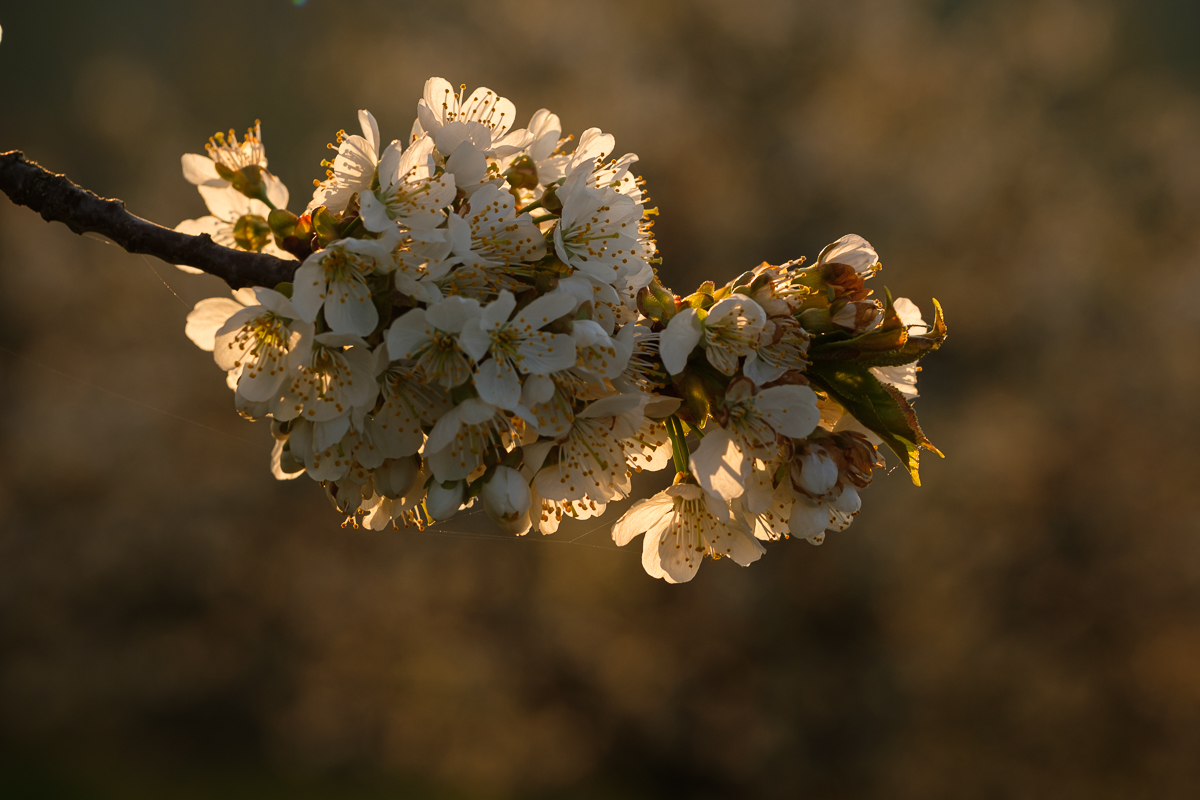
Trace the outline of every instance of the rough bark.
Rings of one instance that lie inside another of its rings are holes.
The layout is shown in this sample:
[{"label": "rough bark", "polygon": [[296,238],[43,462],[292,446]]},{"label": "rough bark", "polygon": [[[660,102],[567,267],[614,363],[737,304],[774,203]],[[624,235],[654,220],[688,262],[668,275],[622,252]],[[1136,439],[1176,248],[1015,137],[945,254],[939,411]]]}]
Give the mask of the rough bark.
[{"label": "rough bark", "polygon": [[34,162],[26,160],[21,151],[0,152],[0,188],[13,203],[27,207],[39,213],[45,220],[62,222],[77,234],[92,232],[102,234],[131,253],[155,256],[169,263],[191,266],[223,279],[234,289],[250,286],[272,287],[281,282],[290,281],[300,262],[281,259],[270,255],[227,248],[214,242],[207,234],[195,236],[175,231],[145,220],[127,211],[123,201],[102,198],[70,181],[66,176],[50,172]]}]

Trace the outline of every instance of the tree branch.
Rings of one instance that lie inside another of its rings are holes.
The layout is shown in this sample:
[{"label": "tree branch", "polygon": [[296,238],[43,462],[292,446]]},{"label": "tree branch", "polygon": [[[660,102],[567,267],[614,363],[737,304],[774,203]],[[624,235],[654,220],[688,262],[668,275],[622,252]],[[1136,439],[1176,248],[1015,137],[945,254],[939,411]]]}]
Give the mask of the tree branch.
[{"label": "tree branch", "polygon": [[0,188],[12,202],[38,212],[45,220],[62,222],[77,234],[93,232],[102,234],[131,253],[155,256],[169,263],[191,266],[223,279],[234,289],[250,286],[272,287],[291,279],[300,262],[281,259],[270,255],[227,248],[214,242],[207,233],[195,236],[174,231],[143,219],[127,211],[122,200],[103,199],[73,183],[66,176],[49,172],[35,162],[27,161],[21,151],[0,152]]}]

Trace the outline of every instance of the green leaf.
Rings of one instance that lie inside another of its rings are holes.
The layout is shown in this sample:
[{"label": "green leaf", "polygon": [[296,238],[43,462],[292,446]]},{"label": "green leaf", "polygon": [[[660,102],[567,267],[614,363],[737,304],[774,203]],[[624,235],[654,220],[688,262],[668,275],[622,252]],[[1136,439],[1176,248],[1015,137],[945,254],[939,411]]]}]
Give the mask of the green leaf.
[{"label": "green leaf", "polygon": [[812,363],[806,373],[814,386],[825,391],[866,427],[880,437],[899,458],[909,472],[914,484],[919,486],[919,450],[924,448],[942,457],[942,453],[927,439],[919,426],[915,412],[903,396],[894,388],[879,381],[864,365],[842,362],[825,361]]}]

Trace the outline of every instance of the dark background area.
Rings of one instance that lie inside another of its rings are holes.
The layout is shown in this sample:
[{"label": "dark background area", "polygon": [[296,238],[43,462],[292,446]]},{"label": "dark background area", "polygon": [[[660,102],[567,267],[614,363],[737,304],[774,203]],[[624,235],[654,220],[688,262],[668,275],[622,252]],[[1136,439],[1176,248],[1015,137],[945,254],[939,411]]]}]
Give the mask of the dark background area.
[{"label": "dark background area", "polygon": [[707,563],[693,583],[671,587],[642,574],[636,548],[614,549],[607,530],[623,508],[547,537],[504,538],[477,512],[425,533],[345,530],[315,483],[272,481],[267,428],[237,419],[219,369],[182,334],[188,308],[224,285],[71,233],[0,200],[0,796],[27,798],[725,797],[1060,798],[1193,797],[1200,781],[1200,419],[1200,46],[1200,12],[1193,2],[923,0],[620,2],[309,0],[119,2],[0,2],[0,149],[15,149],[165,225],[205,213],[178,164],[214,131],[261,121],[271,164],[303,208],[329,141],[365,106],[378,116],[385,140],[407,135],[425,78],[488,86],[515,101],[520,122],[546,105],[576,134],[593,124],[615,134],[619,152],[637,151],[656,205],[664,280],[678,290],[818,250],[848,231],[867,236],[885,263],[875,288],[946,306],[951,339],[925,362],[919,413],[947,460],[927,458],[919,490],[899,472],[878,476],[854,525],[819,548],[780,542],[753,568]]}]

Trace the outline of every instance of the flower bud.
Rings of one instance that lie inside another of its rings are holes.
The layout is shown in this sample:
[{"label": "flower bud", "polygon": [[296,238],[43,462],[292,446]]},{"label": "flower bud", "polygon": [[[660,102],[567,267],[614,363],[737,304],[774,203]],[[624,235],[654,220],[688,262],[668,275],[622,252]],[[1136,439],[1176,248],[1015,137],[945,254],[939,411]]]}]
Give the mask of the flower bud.
[{"label": "flower bud", "polygon": [[793,482],[796,486],[813,497],[822,497],[835,487],[838,477],[838,466],[825,448],[819,445],[809,446],[808,450],[793,460],[791,473]]},{"label": "flower bud", "polygon": [[484,484],[482,491],[485,512],[497,524],[512,523],[527,514],[531,500],[529,485],[518,470],[504,466],[498,466],[489,481]]},{"label": "flower bud", "polygon": [[861,508],[861,498],[853,486],[845,486],[841,492],[829,503],[834,510],[843,514],[852,516],[857,514]]},{"label": "flower bud", "polygon": [[453,516],[463,505],[464,486],[463,480],[451,483],[448,489],[435,479],[429,487],[425,503],[428,514],[434,521],[443,521]]},{"label": "flower bud", "polygon": [[797,497],[792,507],[788,523],[790,534],[799,538],[807,539],[815,544],[819,544],[830,521],[829,511],[824,503],[813,501],[805,497]]},{"label": "flower bud", "polygon": [[281,421],[273,418],[271,422],[271,431],[273,438],[279,441],[287,441],[291,430],[296,420]]},{"label": "flower bud", "polygon": [[365,497],[369,492],[365,486],[349,478],[338,481],[329,481],[324,484],[327,496],[333,506],[339,513],[352,514],[356,512]]},{"label": "flower bud", "polygon": [[862,237],[854,234],[850,234],[825,247],[819,255],[817,261],[817,265],[834,264],[841,264],[851,268],[862,277],[868,277],[873,273],[879,262],[878,255],[872,246]]},{"label": "flower bud", "polygon": [[239,391],[235,395],[235,409],[238,414],[244,418],[253,421],[261,419],[270,413],[270,401],[263,401],[259,402],[247,400]]},{"label": "flower bud", "polygon": [[391,499],[402,498],[412,487],[418,471],[419,459],[413,455],[406,458],[388,459],[378,468],[374,471],[373,480],[375,490],[379,495]]}]

